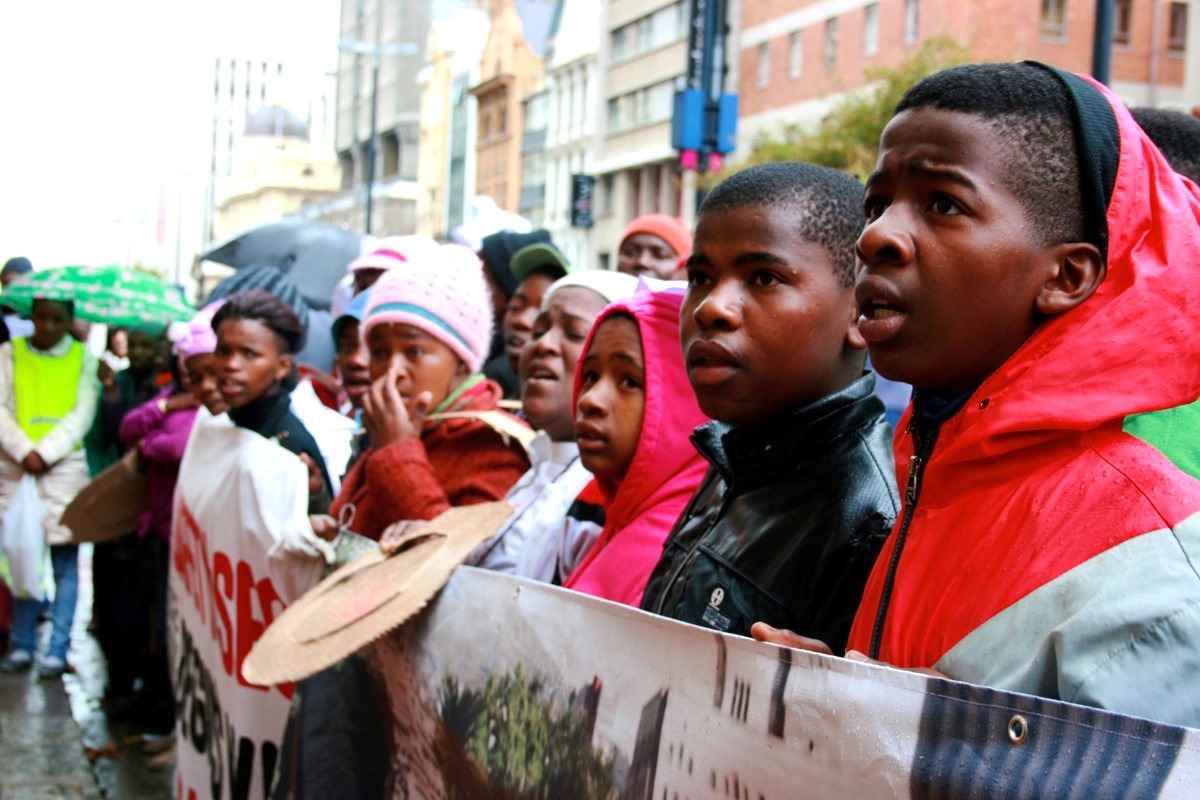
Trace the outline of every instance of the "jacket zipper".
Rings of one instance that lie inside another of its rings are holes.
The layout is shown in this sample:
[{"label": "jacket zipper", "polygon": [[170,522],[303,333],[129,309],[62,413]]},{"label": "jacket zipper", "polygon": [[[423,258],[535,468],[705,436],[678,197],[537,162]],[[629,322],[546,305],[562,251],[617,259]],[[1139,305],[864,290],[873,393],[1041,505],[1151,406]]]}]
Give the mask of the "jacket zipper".
[{"label": "jacket zipper", "polygon": [[[699,548],[704,536],[713,529],[716,524],[724,515],[727,505],[731,502],[733,495],[733,483],[731,479],[727,484],[717,513],[689,547],[686,554],[675,567],[669,578],[665,583],[656,608],[653,613],[663,616],[669,616],[664,609],[672,590],[686,567],[693,562],[694,555]],[[684,513],[684,517],[690,517],[694,512],[694,506],[698,502],[699,492],[693,497]]]},{"label": "jacket zipper", "polygon": [[868,656],[878,660],[884,626],[894,586],[895,577],[908,532],[920,493],[922,473],[936,442],[941,426],[934,428],[927,437],[922,435],[918,429],[912,428],[914,439],[917,445],[916,452],[910,457],[909,474],[905,492],[905,504],[904,513],[889,564],[874,624]]}]

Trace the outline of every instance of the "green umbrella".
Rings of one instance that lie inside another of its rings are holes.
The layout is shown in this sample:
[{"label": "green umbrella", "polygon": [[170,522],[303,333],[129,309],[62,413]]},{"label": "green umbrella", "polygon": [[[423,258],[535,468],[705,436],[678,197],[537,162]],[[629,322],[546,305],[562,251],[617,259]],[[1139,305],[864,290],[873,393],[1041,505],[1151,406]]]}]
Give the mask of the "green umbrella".
[{"label": "green umbrella", "polygon": [[9,285],[0,295],[0,304],[14,308],[21,316],[29,317],[34,298],[74,302],[76,316],[82,319],[120,327],[165,326],[171,322],[189,320],[196,312],[183,298],[181,292],[152,275],[120,267],[68,266],[37,271]]}]

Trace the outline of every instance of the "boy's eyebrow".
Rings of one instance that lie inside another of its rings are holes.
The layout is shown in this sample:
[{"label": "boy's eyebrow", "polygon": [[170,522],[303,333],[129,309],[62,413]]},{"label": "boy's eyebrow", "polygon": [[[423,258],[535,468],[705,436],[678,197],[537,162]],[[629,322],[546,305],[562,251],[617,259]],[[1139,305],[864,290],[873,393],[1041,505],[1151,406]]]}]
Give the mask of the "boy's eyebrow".
[{"label": "boy's eyebrow", "polygon": [[925,160],[915,159],[910,164],[910,171],[925,175],[932,178],[945,180],[955,183],[973,191],[977,188],[975,182],[960,170],[952,167],[940,166]]},{"label": "boy's eyebrow", "polygon": [[786,259],[774,253],[765,251],[753,251],[751,252],[741,253],[734,258],[733,262],[734,266],[744,266],[752,264],[767,263],[786,266],[790,263]]},{"label": "boy's eyebrow", "polygon": [[[766,262],[779,265],[788,265],[788,261],[779,255],[764,251],[755,251],[742,253],[735,257],[733,262],[734,266],[742,266]],[[693,254],[688,257],[685,266],[692,267],[712,266],[710,260],[702,254]]]},{"label": "boy's eyebrow", "polygon": [[[977,191],[976,183],[960,170],[952,167],[940,166],[925,159],[910,159],[907,163],[908,171],[931,178],[950,181],[972,191]],[[869,189],[884,173],[885,169],[876,169],[868,177],[864,186]]]}]

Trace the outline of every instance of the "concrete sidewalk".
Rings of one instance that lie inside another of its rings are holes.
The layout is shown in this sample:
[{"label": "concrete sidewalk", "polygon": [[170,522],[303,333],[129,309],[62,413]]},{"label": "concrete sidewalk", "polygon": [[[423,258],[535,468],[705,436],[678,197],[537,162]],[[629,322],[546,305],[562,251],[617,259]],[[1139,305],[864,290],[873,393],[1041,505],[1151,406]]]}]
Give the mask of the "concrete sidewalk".
[{"label": "concrete sidewalk", "polygon": [[[148,768],[151,755],[138,731],[127,725],[109,725],[100,705],[106,679],[104,659],[95,640],[87,631],[91,606],[91,547],[81,547],[79,600],[68,661],[76,670],[61,680],[39,680],[31,673],[12,675],[0,674],[0,800],[59,800],[63,798],[114,798],[118,800],[164,800],[171,797],[171,770],[155,771]],[[39,632],[46,637],[48,625]]]},{"label": "concrete sidewalk", "polygon": [[0,674],[0,800],[58,800],[62,798],[98,798],[102,796],[85,753],[81,729],[72,716],[70,700],[61,681],[36,681],[27,673],[18,675]]}]

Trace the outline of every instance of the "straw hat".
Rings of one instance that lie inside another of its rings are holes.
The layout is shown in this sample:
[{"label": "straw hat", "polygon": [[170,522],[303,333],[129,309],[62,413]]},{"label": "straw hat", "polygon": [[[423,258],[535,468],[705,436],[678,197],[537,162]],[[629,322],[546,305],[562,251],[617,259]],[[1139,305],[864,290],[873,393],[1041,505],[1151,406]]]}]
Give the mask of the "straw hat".
[{"label": "straw hat", "polygon": [[510,516],[513,508],[501,501],[451,508],[432,521],[397,552],[387,557],[378,548],[336,570],[285,610],[264,632],[242,664],[242,676],[250,683],[263,686],[299,680],[332,665],[400,625],[424,608],[450,577],[451,573],[477,546],[492,536]]}]

